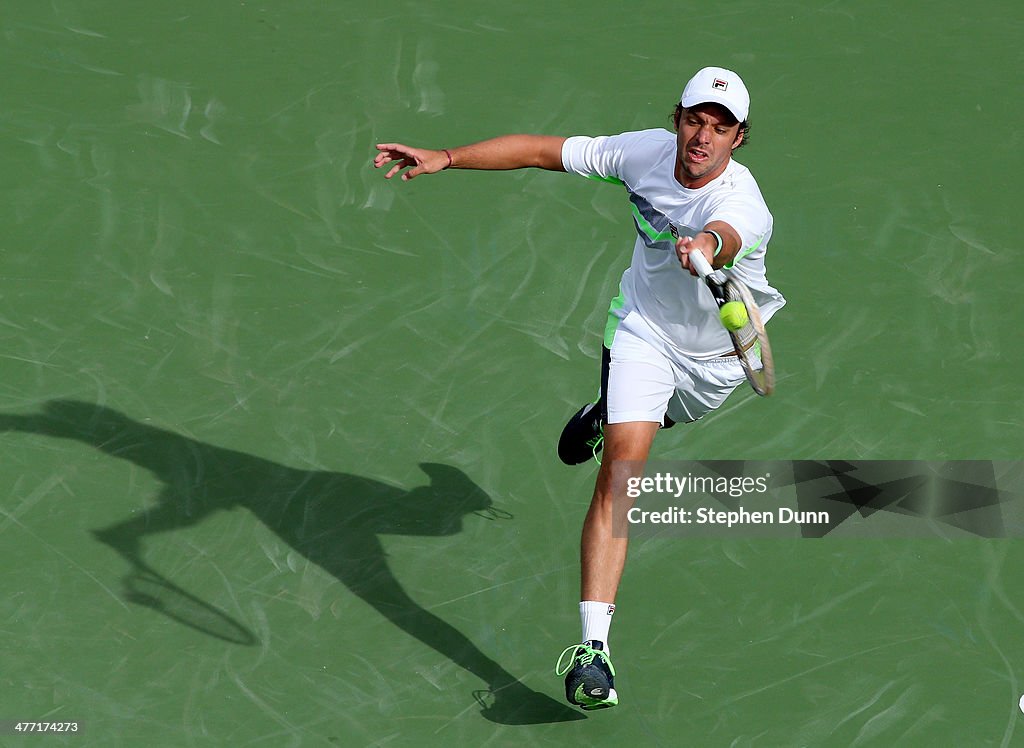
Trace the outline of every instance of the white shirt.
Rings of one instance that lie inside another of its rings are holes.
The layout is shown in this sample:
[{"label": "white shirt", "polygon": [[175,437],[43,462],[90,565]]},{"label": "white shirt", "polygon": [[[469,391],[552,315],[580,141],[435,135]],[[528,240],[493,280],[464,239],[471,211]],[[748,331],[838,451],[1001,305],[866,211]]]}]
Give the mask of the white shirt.
[{"label": "white shirt", "polygon": [[624,299],[621,317],[636,309],[663,340],[684,354],[696,358],[712,358],[732,349],[730,339],[719,321],[716,304],[704,282],[681,269],[674,248],[676,236],[696,236],[710,221],[723,221],[733,227],[743,243],[732,266],[722,271],[737,278],[749,287],[765,321],[786,303],[782,295],[768,284],[765,273],[765,256],[774,222],[750,170],[731,159],[722,175],[697,190],[685,188],[675,179],[676,135],[662,128],[602,137],[568,137],[561,152],[565,171],[622,185],[628,189],[637,235],[630,267],[624,272],[620,288]]}]

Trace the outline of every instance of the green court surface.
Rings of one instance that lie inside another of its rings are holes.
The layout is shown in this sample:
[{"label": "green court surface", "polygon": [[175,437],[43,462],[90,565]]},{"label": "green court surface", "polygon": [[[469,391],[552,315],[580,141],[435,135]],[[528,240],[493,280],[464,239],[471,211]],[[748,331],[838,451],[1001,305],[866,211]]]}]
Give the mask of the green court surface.
[{"label": "green court surface", "polygon": [[780,374],[776,396],[763,400],[744,389],[708,420],[658,436],[657,459],[1018,460],[1022,445],[1019,210],[1024,12],[1019,2],[750,2],[691,6],[669,3],[531,3],[123,2],[9,2],[0,15],[0,251],[0,543],[3,719],[82,723],[73,735],[0,735],[0,746],[1007,746],[1023,744],[1024,622],[1020,539],[648,540],[632,544],[612,634],[621,706],[589,715],[565,705],[554,659],[578,637],[578,539],[596,468],[560,465],[553,448],[565,419],[596,390],[604,312],[631,251],[633,226],[623,190],[556,173],[446,173],[409,183],[387,182],[370,165],[377,141],[448,147],[507,132],[598,134],[665,125],[680,89],[694,70],[713,63],[740,71],[752,92],[752,142],[737,155],[756,175],[775,217],[769,276],[790,301],[770,325]]}]

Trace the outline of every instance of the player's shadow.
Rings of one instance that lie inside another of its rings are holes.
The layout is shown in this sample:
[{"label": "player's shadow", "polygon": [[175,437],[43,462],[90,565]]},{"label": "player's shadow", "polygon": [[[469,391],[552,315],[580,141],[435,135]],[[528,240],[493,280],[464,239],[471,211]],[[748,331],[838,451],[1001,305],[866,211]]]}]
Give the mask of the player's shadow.
[{"label": "player's shadow", "polygon": [[301,470],[233,450],[217,447],[135,421],[112,409],[76,401],[50,401],[39,415],[0,415],[0,429],[76,440],[150,471],[165,484],[154,507],[93,534],[120,554],[133,566],[125,581],[125,599],[158,611],[183,624],[229,642],[246,645],[257,644],[257,637],[241,622],[191,594],[152,568],[145,559],[142,541],[147,536],[195,525],[216,511],[245,507],[302,556],[324,569],[393,624],[482,680],[488,687],[475,694],[487,719],[506,724],[544,723],[583,718],[576,710],[527,688],[454,627],[414,602],[390,570],[379,535],[443,536],[458,533],[467,514],[496,517],[490,498],[456,467],[424,462],[421,466],[431,483],[408,491],[370,479],[343,473]]}]

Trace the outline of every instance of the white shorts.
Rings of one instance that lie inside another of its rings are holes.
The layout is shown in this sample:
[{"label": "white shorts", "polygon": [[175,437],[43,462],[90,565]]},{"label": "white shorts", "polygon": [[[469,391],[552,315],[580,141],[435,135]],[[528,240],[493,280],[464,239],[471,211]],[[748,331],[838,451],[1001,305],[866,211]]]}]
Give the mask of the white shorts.
[{"label": "white shorts", "polygon": [[742,367],[734,356],[706,359],[693,359],[675,351],[657,335],[637,312],[631,311],[620,323],[614,333],[609,373],[607,407],[607,423],[642,422],[662,422],[666,413],[675,423],[696,421],[722,404],[730,393],[746,379]]}]

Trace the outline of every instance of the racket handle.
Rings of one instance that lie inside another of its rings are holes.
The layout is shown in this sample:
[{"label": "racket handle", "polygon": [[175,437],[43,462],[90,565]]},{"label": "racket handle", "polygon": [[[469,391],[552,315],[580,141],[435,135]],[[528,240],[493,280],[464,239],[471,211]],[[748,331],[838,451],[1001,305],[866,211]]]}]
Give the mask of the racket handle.
[{"label": "racket handle", "polygon": [[702,279],[705,279],[714,272],[712,267],[700,250],[696,249],[690,251],[689,258],[691,264]]}]

